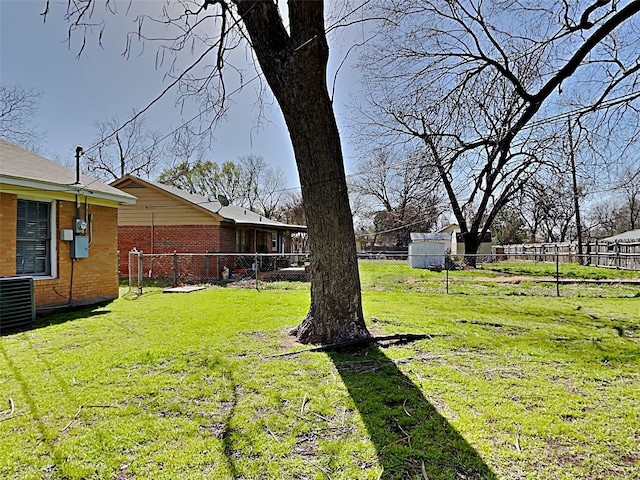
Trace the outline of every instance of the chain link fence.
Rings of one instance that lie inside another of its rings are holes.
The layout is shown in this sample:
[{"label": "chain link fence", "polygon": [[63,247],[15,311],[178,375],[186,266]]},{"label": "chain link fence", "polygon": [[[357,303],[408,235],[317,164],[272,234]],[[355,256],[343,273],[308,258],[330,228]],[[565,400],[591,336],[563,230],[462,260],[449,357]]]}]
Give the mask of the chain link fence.
[{"label": "chain link fence", "polygon": [[241,282],[242,285],[259,285],[266,282],[272,283],[285,281],[296,282],[305,282],[309,280],[308,272],[309,258],[308,254],[243,254],[239,253],[229,254],[186,254],[182,253],[164,254],[146,254],[142,252],[133,251],[129,252],[128,265],[120,265],[120,275],[127,274],[130,290],[142,293],[143,286],[165,286],[215,284],[226,285]]},{"label": "chain link fence", "polygon": [[[428,293],[488,295],[492,294],[541,296],[640,297],[640,254],[592,255],[579,256],[573,253],[550,252],[508,253],[499,250],[492,255],[441,255],[365,254],[359,255],[359,269],[363,291],[410,291]],[[192,285],[215,285],[263,289],[300,289],[309,288],[309,254],[284,255],[280,254],[147,254],[130,251],[126,274],[130,291],[142,294],[145,288]]]}]

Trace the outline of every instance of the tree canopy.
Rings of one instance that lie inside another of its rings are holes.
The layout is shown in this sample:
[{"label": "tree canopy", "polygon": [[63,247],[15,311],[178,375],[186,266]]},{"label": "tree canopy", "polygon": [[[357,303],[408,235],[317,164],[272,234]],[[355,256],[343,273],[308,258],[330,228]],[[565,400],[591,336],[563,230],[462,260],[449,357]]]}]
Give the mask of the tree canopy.
[{"label": "tree canopy", "polygon": [[615,1],[539,2],[535,7],[521,2],[462,0],[430,0],[408,3],[396,0],[375,3],[373,15],[381,19],[378,33],[362,60],[369,101],[362,115],[372,142],[388,145],[419,143],[430,151],[454,214],[465,236],[466,251],[472,254],[501,209],[539,173],[565,162],[559,146],[566,133],[566,116],[572,116],[576,125],[589,133],[591,140],[584,145],[593,147],[596,140],[622,134],[624,143],[637,136],[640,71],[640,32],[637,21],[639,1]]},{"label": "tree canopy", "polygon": [[158,178],[158,182],[177,187],[190,192],[205,195],[224,195],[231,203],[248,208],[263,215],[268,218],[273,218],[282,204],[286,187],[286,181],[282,170],[269,166],[263,157],[255,155],[247,155],[240,158],[238,162],[226,161],[220,164],[210,161],[197,160],[192,163],[185,161],[162,171]]}]

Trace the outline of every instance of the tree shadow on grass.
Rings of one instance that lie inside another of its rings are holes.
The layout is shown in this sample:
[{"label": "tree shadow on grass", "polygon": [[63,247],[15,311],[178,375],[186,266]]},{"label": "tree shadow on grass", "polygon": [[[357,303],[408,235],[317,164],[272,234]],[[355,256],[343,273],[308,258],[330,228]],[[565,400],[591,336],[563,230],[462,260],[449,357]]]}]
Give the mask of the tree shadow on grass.
[{"label": "tree shadow on grass", "polygon": [[37,312],[36,321],[31,324],[8,328],[3,327],[0,332],[0,336],[11,335],[17,333],[49,327],[52,325],[58,325],[62,323],[71,322],[75,320],[79,320],[106,314],[112,312],[109,310],[102,310],[113,301],[109,300],[91,305],[64,307],[59,309],[42,312]]},{"label": "tree shadow on grass", "polygon": [[6,336],[15,334],[26,331],[35,330],[80,319],[85,319],[90,317],[104,315],[111,312],[108,310],[101,310],[112,301],[106,301],[101,303],[88,306],[65,307],[61,309],[38,313],[35,322],[24,325],[11,327],[0,327],[0,336]]},{"label": "tree shadow on grass", "polygon": [[423,395],[420,389],[415,386],[379,348],[370,348],[357,354],[333,353],[329,354],[351,396],[375,446],[379,461],[383,468],[382,479],[420,479],[441,480],[480,479],[493,480],[497,478],[480,456]]},{"label": "tree shadow on grass", "polygon": [[108,314],[110,310],[103,309],[113,301],[111,300],[105,301],[96,304],[81,306],[72,306],[47,312],[39,313],[35,322],[32,328],[34,329],[47,327],[53,325],[61,324],[70,321]]}]

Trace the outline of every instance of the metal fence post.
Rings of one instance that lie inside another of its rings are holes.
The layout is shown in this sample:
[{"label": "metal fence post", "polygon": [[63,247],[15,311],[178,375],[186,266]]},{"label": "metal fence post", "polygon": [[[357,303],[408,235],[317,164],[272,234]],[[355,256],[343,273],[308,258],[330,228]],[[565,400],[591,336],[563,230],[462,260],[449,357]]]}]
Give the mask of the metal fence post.
[{"label": "metal fence post", "polygon": [[128,252],[128,261],[127,265],[128,269],[128,281],[129,289],[128,293],[130,293],[132,289],[132,280],[133,282],[132,273],[132,267],[131,269],[133,255],[133,251]]},{"label": "metal fence post", "polygon": [[558,246],[556,245],[555,259],[556,267],[556,292],[558,298],[560,296],[559,285],[559,255]]},{"label": "metal fence post", "polygon": [[445,264],[445,286],[446,294],[449,294],[449,269],[450,265],[452,262],[450,261],[448,256],[445,256],[444,262]]},{"label": "metal fence post", "polygon": [[258,263],[258,252],[256,252],[255,255],[255,269],[254,267],[255,275],[255,286],[256,290],[259,290],[258,277],[259,266]]},{"label": "metal fence post", "polygon": [[173,284],[177,286],[178,280],[178,267],[177,254],[176,250],[174,250],[173,257]]},{"label": "metal fence post", "polygon": [[143,253],[141,250],[138,254],[138,295],[142,295],[143,291],[142,290],[142,280],[143,272],[142,274],[143,266]]},{"label": "metal fence post", "polygon": [[206,283],[209,283],[210,281],[210,261],[208,253],[206,253],[205,256],[205,271]]}]

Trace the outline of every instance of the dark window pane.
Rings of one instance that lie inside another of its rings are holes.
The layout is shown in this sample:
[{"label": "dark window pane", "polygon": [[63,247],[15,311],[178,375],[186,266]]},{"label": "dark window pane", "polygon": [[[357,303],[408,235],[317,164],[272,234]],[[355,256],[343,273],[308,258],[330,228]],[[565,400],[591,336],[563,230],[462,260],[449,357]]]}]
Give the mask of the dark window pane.
[{"label": "dark window pane", "polygon": [[26,202],[19,200],[18,201],[18,207],[17,214],[18,218],[25,218],[26,216],[26,211],[27,207]]},{"label": "dark window pane", "polygon": [[38,219],[48,221],[49,217],[49,203],[39,202],[38,208],[39,212],[38,215]]},{"label": "dark window pane", "polygon": [[17,225],[17,237],[20,238],[26,236],[26,221],[23,219],[18,218]]},{"label": "dark window pane", "polygon": [[50,275],[51,271],[50,244],[51,232],[50,217],[51,207],[50,203],[24,200],[18,200],[17,210],[16,269],[16,274]]},{"label": "dark window pane", "polygon": [[44,272],[46,269],[46,258],[36,258],[34,264],[34,272],[32,273],[37,273]]},{"label": "dark window pane", "polygon": [[43,221],[39,221],[37,227],[37,237],[41,239],[45,239],[48,238],[49,227],[48,222]]},{"label": "dark window pane", "polygon": [[26,224],[26,229],[25,234],[24,236],[28,238],[32,238],[36,237],[37,231],[37,225],[35,222],[28,220]]},{"label": "dark window pane", "polygon": [[35,255],[41,257],[46,256],[47,248],[46,242],[44,241],[38,241],[40,242],[35,242],[34,245]]}]

